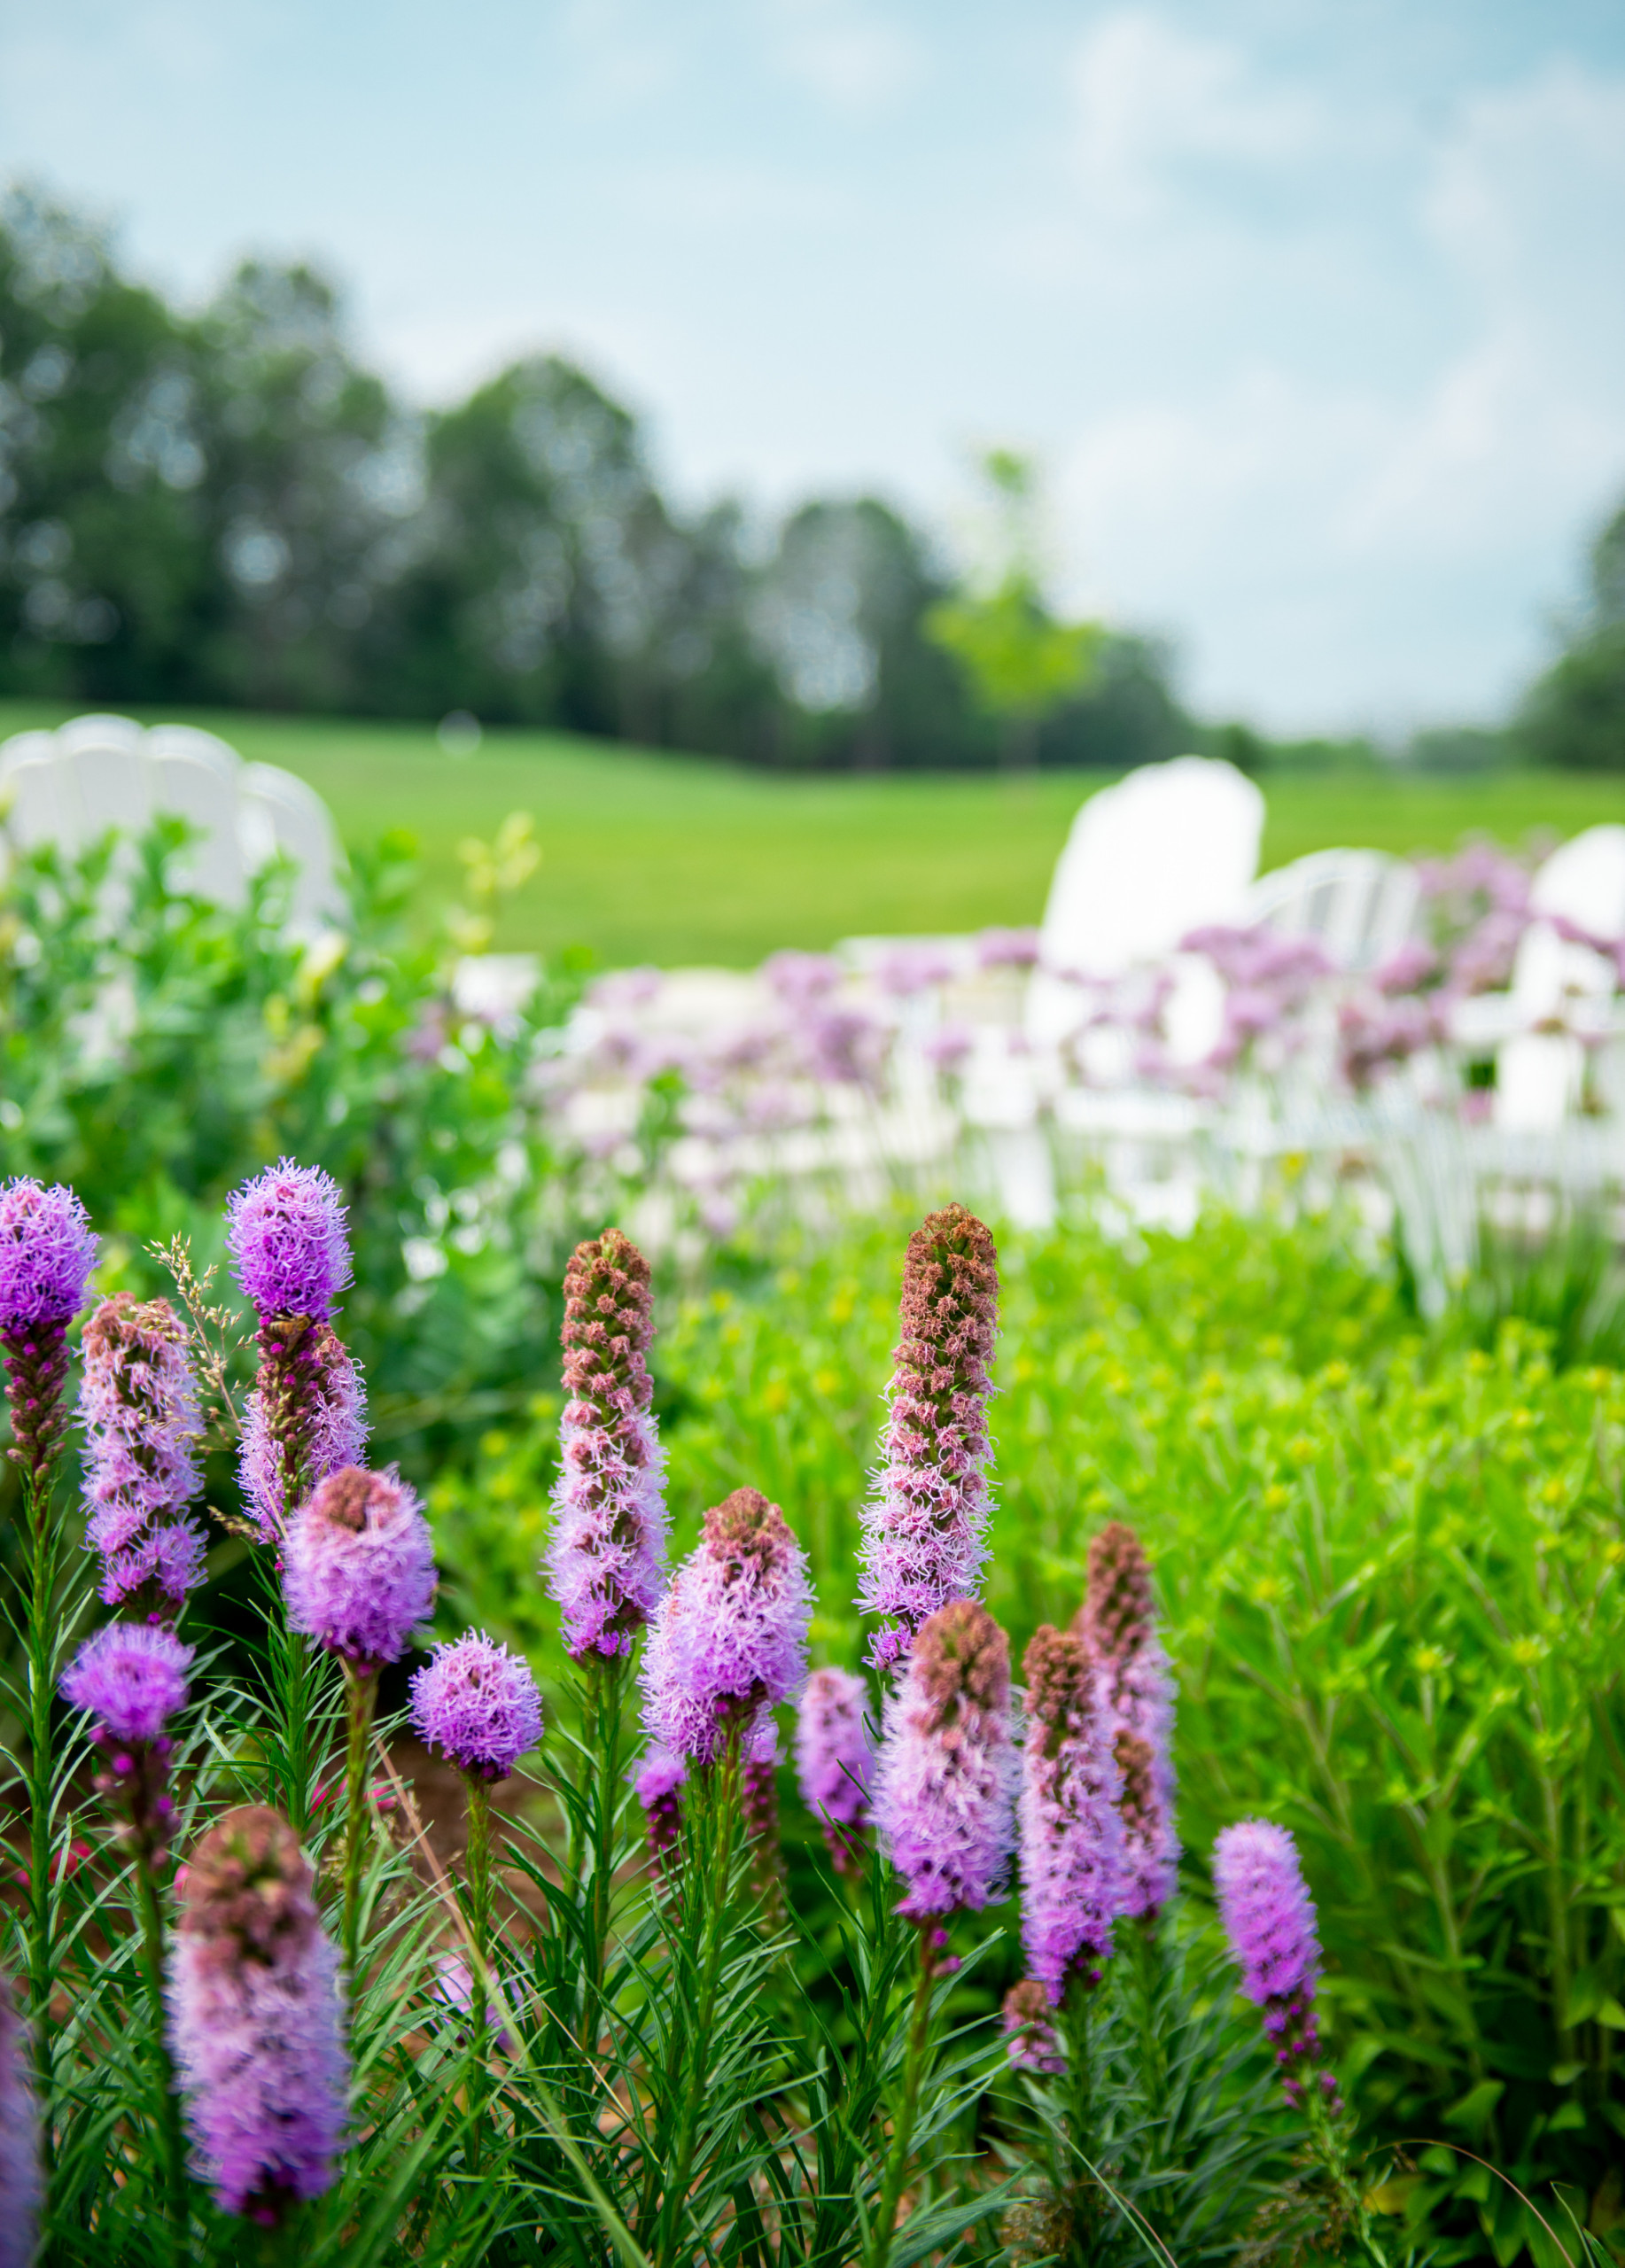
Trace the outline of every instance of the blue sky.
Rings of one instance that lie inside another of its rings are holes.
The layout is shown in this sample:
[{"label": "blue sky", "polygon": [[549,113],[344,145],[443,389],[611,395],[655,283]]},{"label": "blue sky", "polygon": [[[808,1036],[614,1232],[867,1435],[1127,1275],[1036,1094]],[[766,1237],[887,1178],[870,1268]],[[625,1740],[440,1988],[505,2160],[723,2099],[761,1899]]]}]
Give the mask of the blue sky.
[{"label": "blue sky", "polygon": [[0,10],[0,165],[117,220],[128,256],[171,290],[202,296],[244,251],[315,254],[348,290],[360,346],[417,400],[446,400],[523,350],[562,346],[645,416],[658,471],[686,499],[735,489],[774,509],[807,493],[879,489],[963,542],[968,453],[995,439],[1034,449],[1050,473],[1054,578],[1071,602],[1171,637],[1194,702],[1284,729],[1378,728],[1493,713],[1550,649],[1553,619],[1578,598],[1580,548],[1625,488],[1625,8],[1612,0],[1249,0],[1087,5],[1046,0],[58,0]]}]

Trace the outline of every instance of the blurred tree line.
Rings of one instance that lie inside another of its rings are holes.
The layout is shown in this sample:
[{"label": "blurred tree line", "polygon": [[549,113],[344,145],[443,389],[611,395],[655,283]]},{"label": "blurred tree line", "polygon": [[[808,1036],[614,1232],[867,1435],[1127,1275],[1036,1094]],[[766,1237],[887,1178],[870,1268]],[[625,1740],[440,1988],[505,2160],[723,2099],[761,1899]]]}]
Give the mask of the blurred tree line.
[{"label": "blurred tree line", "polygon": [[427,718],[450,711],[722,753],[763,765],[876,768],[1022,763],[1124,766],[1175,754],[1197,738],[1170,690],[1167,655],[1152,641],[1051,622],[1035,586],[963,602],[928,539],[875,498],[808,502],[765,539],[735,502],[684,516],[657,492],[634,419],[579,369],[552,355],[519,361],[453,408],[424,416],[408,409],[354,357],[334,289],[309,268],[245,263],[202,314],[185,315],[123,273],[101,232],[41,197],[16,190],[0,205],[0,692],[97,704],[197,703]]}]

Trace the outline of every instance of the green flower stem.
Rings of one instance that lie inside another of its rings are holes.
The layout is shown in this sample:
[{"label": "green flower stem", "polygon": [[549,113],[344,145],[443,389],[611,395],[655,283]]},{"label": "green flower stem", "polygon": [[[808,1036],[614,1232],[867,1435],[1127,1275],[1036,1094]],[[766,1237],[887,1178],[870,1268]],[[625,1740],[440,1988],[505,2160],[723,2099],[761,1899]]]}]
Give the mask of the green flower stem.
[{"label": "green flower stem", "polygon": [[473,1954],[470,1963],[470,2067],[469,2096],[470,2134],[468,2157],[470,2172],[479,2171],[486,2080],[488,1994],[487,1981],[491,1941],[490,1849],[490,1792],[487,1782],[465,1773],[468,1811],[466,1877],[467,1919]]},{"label": "green flower stem", "polygon": [[888,2160],[867,2268],[886,2268],[895,2239],[897,2219],[909,2160],[928,2053],[932,1991],[936,1970],[937,1923],[929,1921],[920,1924],[918,1971],[906,2050],[902,2098],[894,2122]]},{"label": "green flower stem", "polygon": [[1388,2254],[1379,2238],[1361,2186],[1349,2166],[1346,2115],[1334,2115],[1319,2082],[1321,2074],[1310,2070],[1302,2080],[1303,2108],[1311,2148],[1323,2164],[1330,2186],[1345,2210],[1357,2247],[1374,2268],[1390,2268]]},{"label": "green flower stem", "polygon": [[591,1862],[587,1888],[588,1907],[581,2005],[581,2048],[589,2056],[595,2047],[608,1952],[615,1866],[615,1827],[621,1781],[626,1682],[629,1656],[595,1656],[587,1666],[587,1741],[592,1786],[588,1789],[590,1852],[583,1853],[583,1863]]},{"label": "green flower stem", "polygon": [[346,1663],[344,1667],[347,1720],[347,1732],[341,1943],[352,1994],[357,1990],[358,1974],[361,1877],[369,1834],[369,1819],[366,1781],[369,1736],[377,1696],[378,1673],[377,1666]]},{"label": "green flower stem", "polygon": [[1092,2020],[1098,1989],[1075,1976],[1069,1980],[1058,2016],[1058,2028],[1066,2048],[1068,2123],[1072,2161],[1065,2187],[1075,2215],[1087,2233],[1085,2249],[1088,2249],[1099,2216],[1098,2184],[1089,2164],[1100,2155],[1094,2146],[1096,2117]]},{"label": "green flower stem", "polygon": [[138,1848],[134,1864],[141,1944],[141,1965],[152,2009],[163,2101],[161,2129],[172,2228],[172,2259],[177,2268],[183,2268],[190,2256],[190,2192],[181,2098],[168,2047],[162,1918],[151,1854]]}]

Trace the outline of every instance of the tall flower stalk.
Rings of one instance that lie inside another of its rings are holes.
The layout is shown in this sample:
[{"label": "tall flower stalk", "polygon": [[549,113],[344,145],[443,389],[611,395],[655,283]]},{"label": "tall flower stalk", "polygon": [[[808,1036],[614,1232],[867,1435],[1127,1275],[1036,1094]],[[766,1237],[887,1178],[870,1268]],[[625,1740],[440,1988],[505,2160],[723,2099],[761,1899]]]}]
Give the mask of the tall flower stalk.
[{"label": "tall flower stalk", "polygon": [[1172,1671],[1159,1635],[1148,1562],[1135,1531],[1115,1521],[1090,1541],[1085,1601],[1073,1625],[1100,1676],[1111,1744],[1122,1775],[1123,1860],[1121,1911],[1151,1923],[1177,1891],[1179,1845],[1174,1826],[1175,1776],[1171,1756],[1176,1692]]},{"label": "tall flower stalk", "polygon": [[97,1308],[84,1328],[79,1410],[86,1442],[87,1546],[99,1553],[102,1565],[101,1596],[104,1603],[172,1624],[203,1575],[207,1536],[188,1510],[201,1484],[196,1446],[202,1428],[198,1397],[189,1359],[189,1333],[167,1300],[141,1302],[121,1292]]},{"label": "tall flower stalk", "polygon": [[867,1856],[874,1759],[867,1725],[868,1689],[860,1675],[842,1669],[826,1666],[812,1673],[799,1705],[796,1746],[798,1783],[803,1799],[821,1825],[828,1851],[837,1875],[858,1874]]},{"label": "tall flower stalk", "polygon": [[905,1261],[899,1314],[900,1332],[882,1445],[882,1456],[864,1514],[859,1611],[887,1618],[872,1640],[869,1659],[883,1671],[902,1659],[924,1621],[950,1602],[978,1596],[985,1557],[989,1512],[987,1409],[997,1322],[998,1272],[994,1241],[984,1223],[958,1203],[929,1216],[910,1239]]},{"label": "tall flower stalk", "polygon": [[185,2253],[190,2218],[185,2155],[179,2104],[167,2040],[163,1934],[158,1885],[173,1833],[175,1808],[167,1786],[172,1748],[167,1722],[188,1698],[187,1674],[195,1652],[162,1625],[114,1623],[98,1632],[82,1646],[60,1682],[63,1697],[93,1718],[91,1738],[102,1754],[97,1789],[118,1818],[117,1839],[132,1860],[143,1976],[151,2002],[158,2054],[162,2127],[171,2221],[177,2254]]},{"label": "tall flower stalk", "polygon": [[98,1246],[82,1204],[71,1190],[20,1177],[0,1186],[0,1357],[4,1362],[12,1434],[11,1456],[19,1467],[28,1573],[23,1636],[27,1674],[28,1761],[24,1777],[29,1815],[28,1911],[29,2004],[40,2102],[45,2111],[43,2152],[49,2172],[52,2149],[49,2115],[54,2066],[54,2035],[51,2008],[57,1965],[51,1875],[56,1791],[51,1707],[72,1616],[58,1617],[57,1603],[61,1553],[52,1487],[66,1422],[65,1392],[70,1358],[66,1330],[82,1306]]},{"label": "tall flower stalk", "polygon": [[367,1758],[379,1670],[400,1658],[432,1604],[436,1583],[432,1540],[417,1497],[394,1473],[378,1474],[351,1467],[324,1480],[293,1519],[285,1536],[284,1583],[289,1629],[317,1643],[343,1664],[346,1709],[346,1822],[343,1868],[342,1940],[347,1970],[354,1980],[358,1955],[361,1872],[368,1837]]},{"label": "tall flower stalk", "polygon": [[1015,1767],[1010,1731],[1010,1679],[1007,1640],[986,1610],[975,1601],[958,1600],[929,1617],[914,1635],[902,1676],[887,1699],[874,1809],[883,1849],[903,1886],[896,1912],[919,1930],[919,1958],[906,2048],[901,2097],[895,2111],[887,2167],[874,2225],[867,2268],[886,2268],[892,2249],[929,2050],[933,1986],[950,1917],[960,1910],[978,1910],[1003,1892],[1011,1850]]},{"label": "tall flower stalk", "polygon": [[595,2031],[608,1941],[615,1864],[615,1822],[621,1797],[627,1674],[637,1636],[657,1608],[665,1573],[665,1462],[651,1412],[653,1388],[647,1359],[653,1334],[649,1267],[636,1246],[617,1228],[577,1247],[565,1272],[563,1327],[564,1405],[561,1425],[561,1470],[554,1495],[554,1526],[546,1560],[552,1594],[561,1609],[563,1643],[584,1674],[583,1771],[572,1818],[571,1873],[585,1892],[587,1938],[581,2016],[584,2044]]}]

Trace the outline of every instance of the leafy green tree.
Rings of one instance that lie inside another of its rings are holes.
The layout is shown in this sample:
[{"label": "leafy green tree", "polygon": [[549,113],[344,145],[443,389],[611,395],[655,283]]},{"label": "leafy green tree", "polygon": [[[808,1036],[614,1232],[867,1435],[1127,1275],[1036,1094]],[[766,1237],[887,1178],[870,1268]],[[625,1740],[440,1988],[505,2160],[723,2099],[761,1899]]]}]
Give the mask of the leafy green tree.
[{"label": "leafy green tree", "polygon": [[1621,507],[1597,539],[1591,549],[1590,603],[1581,633],[1528,694],[1515,727],[1517,742],[1536,761],[1578,770],[1625,770],[1625,507]]}]

